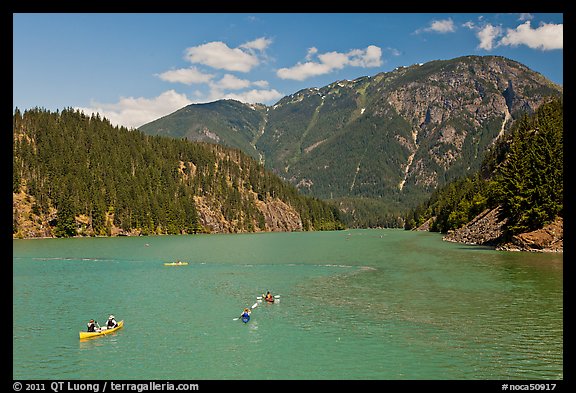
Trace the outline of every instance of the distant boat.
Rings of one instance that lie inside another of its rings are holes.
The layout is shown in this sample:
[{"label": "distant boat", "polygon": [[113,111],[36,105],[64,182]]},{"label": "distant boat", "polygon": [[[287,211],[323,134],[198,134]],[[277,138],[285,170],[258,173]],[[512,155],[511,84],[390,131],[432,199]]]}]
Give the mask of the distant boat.
[{"label": "distant boat", "polygon": [[174,262],[167,262],[163,264],[166,266],[184,266],[188,265],[188,262],[178,261]]}]

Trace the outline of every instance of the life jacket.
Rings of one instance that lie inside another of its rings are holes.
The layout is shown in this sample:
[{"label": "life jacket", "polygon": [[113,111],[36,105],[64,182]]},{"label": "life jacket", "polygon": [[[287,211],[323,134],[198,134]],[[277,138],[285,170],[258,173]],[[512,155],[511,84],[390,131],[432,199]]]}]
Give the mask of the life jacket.
[{"label": "life jacket", "polygon": [[90,323],[87,323],[87,331],[90,332],[95,332],[95,325],[96,324],[88,322]]},{"label": "life jacket", "polygon": [[117,324],[114,319],[109,319],[107,323],[107,326],[110,328],[116,327],[117,325]]}]

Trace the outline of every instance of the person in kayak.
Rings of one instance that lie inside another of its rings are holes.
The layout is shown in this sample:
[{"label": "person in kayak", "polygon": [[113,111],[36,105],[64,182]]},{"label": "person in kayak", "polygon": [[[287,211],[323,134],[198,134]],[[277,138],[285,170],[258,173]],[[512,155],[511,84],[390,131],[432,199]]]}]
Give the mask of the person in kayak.
[{"label": "person in kayak", "polygon": [[90,332],[96,332],[97,324],[94,319],[91,319],[87,324],[87,331]]},{"label": "person in kayak", "polygon": [[112,315],[110,315],[108,319],[107,326],[109,328],[114,328],[118,326],[118,323],[116,321],[114,316]]},{"label": "person in kayak", "polygon": [[268,302],[274,302],[274,298],[270,292],[271,291],[268,291],[265,297],[265,300]]},{"label": "person in kayak", "polygon": [[245,308],[242,313],[240,317],[242,318],[245,317],[249,317],[251,312],[252,311],[248,308]]}]

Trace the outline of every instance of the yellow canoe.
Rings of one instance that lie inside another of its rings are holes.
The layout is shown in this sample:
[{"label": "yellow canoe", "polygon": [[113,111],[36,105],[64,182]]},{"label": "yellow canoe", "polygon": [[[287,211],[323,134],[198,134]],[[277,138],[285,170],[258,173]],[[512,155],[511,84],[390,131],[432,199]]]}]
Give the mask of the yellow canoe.
[{"label": "yellow canoe", "polygon": [[85,339],[97,337],[108,334],[112,333],[122,328],[124,324],[124,320],[122,320],[118,322],[118,326],[114,328],[106,329],[104,329],[100,331],[94,332],[87,332],[83,331],[79,332],[79,335],[80,339]]},{"label": "yellow canoe", "polygon": [[187,262],[177,261],[179,262],[174,262],[164,263],[165,266],[183,266],[188,265],[188,262]]}]

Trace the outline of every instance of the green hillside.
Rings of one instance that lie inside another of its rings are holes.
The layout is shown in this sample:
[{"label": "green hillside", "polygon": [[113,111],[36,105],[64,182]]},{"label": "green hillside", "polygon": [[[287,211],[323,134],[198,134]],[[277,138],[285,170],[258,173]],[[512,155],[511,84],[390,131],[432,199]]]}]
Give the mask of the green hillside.
[{"label": "green hillside", "polygon": [[[563,89],[520,63],[498,56],[466,56],[448,60],[440,60],[398,68],[392,71],[350,80],[338,81],[324,87],[304,89],[283,98],[272,106],[255,106],[232,101],[220,101],[210,104],[195,104],[141,127],[146,134],[209,141],[238,148],[263,162],[267,168],[295,186],[304,194],[325,200],[337,207],[344,198],[348,207],[356,199],[359,203],[351,209],[364,212],[354,217],[343,211],[343,217],[351,226],[365,226],[367,221],[357,221],[360,216],[378,215],[377,222],[390,222],[390,214],[401,217],[405,211],[427,200],[436,189],[456,179],[467,176],[479,170],[485,153],[523,114],[531,114],[549,97],[562,97]],[[369,205],[381,208],[365,210]]]},{"label": "green hillside", "polygon": [[274,214],[291,217],[295,228],[307,230],[337,229],[342,227],[336,210],[316,198],[301,196],[295,188],[277,177],[252,158],[237,150],[212,144],[200,143],[166,137],[145,135],[141,131],[112,126],[108,120],[67,109],[54,113],[39,108],[21,113],[17,108],[13,122],[13,234],[18,237],[30,237],[25,228],[41,228],[47,236],[110,235],[116,230],[121,234],[171,234],[213,231],[207,223],[211,219],[215,227],[237,232],[267,231]]},{"label": "green hillside", "polygon": [[555,99],[540,106],[534,114],[524,116],[516,122],[509,136],[501,141],[488,152],[483,163],[481,170],[468,177],[462,178],[448,184],[435,192],[430,199],[411,211],[406,218],[406,229],[412,229],[432,218],[431,230],[445,233],[451,230],[459,228],[470,221],[482,211],[501,206],[501,220],[506,219],[504,238],[509,238],[514,235],[539,229],[550,223],[558,216],[563,217],[563,199],[564,195],[563,174],[563,102],[559,99]]}]

